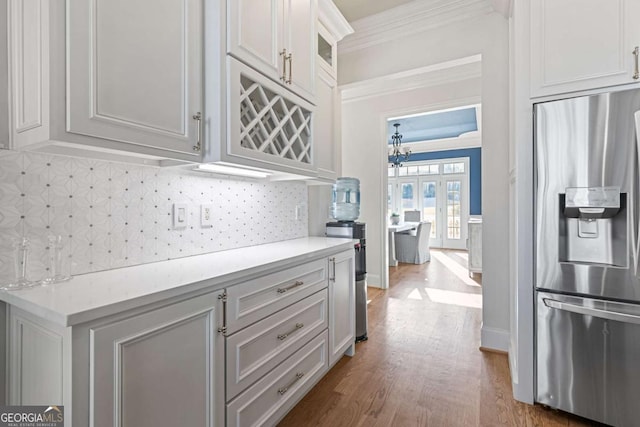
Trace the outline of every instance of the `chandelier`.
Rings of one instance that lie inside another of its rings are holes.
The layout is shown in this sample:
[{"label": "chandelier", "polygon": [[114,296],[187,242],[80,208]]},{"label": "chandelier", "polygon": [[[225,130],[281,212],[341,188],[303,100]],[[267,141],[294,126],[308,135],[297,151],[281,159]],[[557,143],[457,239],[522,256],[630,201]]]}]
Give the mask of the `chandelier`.
[{"label": "chandelier", "polygon": [[391,160],[390,167],[395,168],[401,167],[403,161],[408,161],[410,157],[411,153],[410,149],[401,149],[402,138],[402,134],[399,133],[398,129],[400,125],[398,122],[393,125],[396,128],[395,133],[391,137],[392,143],[392,147],[389,156]]}]

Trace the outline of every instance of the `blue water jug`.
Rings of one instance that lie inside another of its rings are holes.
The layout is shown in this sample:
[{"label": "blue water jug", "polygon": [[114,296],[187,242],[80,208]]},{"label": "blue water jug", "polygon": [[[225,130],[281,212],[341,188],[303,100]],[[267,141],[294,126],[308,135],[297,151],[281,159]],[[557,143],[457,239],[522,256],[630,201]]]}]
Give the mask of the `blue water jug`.
[{"label": "blue water jug", "polygon": [[343,177],[337,179],[335,184],[333,185],[332,202],[332,206],[331,213],[334,219],[341,221],[354,221],[359,217],[360,209],[360,194],[359,181],[357,178]]}]

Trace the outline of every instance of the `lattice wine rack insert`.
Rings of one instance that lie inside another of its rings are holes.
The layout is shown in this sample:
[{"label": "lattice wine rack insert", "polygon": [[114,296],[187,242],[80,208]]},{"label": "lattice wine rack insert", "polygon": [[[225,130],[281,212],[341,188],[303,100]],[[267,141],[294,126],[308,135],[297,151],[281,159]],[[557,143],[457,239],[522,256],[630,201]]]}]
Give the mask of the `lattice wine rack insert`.
[{"label": "lattice wine rack insert", "polygon": [[240,141],[243,148],[284,158],[311,165],[311,112],[243,75],[240,80],[240,88],[241,128]]}]

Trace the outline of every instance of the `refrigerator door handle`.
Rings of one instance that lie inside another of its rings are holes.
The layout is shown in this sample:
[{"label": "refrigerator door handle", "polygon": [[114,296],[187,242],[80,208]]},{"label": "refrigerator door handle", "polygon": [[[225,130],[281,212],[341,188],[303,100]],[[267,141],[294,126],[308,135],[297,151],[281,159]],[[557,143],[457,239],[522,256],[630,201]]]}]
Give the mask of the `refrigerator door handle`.
[{"label": "refrigerator door handle", "polygon": [[544,305],[550,308],[566,311],[578,314],[586,315],[614,321],[636,324],[640,324],[640,316],[617,312],[615,311],[604,310],[570,303],[563,302],[547,298],[543,298]]}]

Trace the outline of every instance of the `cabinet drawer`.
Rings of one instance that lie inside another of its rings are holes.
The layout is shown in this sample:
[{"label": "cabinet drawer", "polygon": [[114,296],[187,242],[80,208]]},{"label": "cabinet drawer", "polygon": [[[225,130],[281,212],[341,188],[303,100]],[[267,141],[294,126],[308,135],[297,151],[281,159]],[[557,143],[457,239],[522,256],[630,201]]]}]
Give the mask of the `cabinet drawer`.
[{"label": "cabinet drawer", "polygon": [[227,401],[234,397],[247,387],[266,374],[292,354],[311,338],[326,328],[328,324],[327,315],[327,290],[325,289],[227,338],[226,352],[227,368]]},{"label": "cabinet drawer", "polygon": [[327,267],[325,259],[321,259],[242,283],[227,289],[227,333],[231,334],[292,304],[322,289],[327,287]]},{"label": "cabinet drawer", "polygon": [[266,376],[227,405],[227,426],[232,427],[242,426],[275,425],[322,376],[328,368],[327,355],[327,332],[325,331],[302,348]]}]

